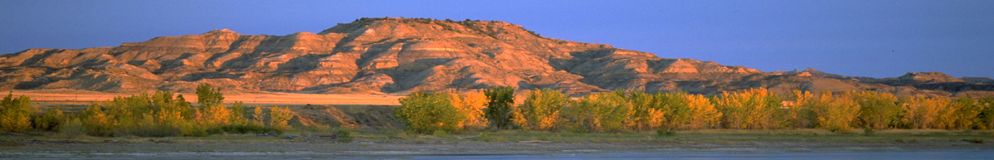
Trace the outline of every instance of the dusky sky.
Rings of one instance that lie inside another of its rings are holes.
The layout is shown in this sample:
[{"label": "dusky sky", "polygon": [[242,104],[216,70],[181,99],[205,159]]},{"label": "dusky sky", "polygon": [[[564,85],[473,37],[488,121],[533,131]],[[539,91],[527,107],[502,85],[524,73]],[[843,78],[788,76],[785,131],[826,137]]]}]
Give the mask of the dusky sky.
[{"label": "dusky sky", "polygon": [[340,23],[347,23],[362,17],[408,17],[413,18],[501,20],[521,25],[546,37],[583,42],[610,44],[620,48],[651,52],[665,58],[691,58],[756,68],[765,71],[782,71],[813,68],[827,72],[854,76],[893,77],[915,71],[941,71],[956,76],[973,76],[994,77],[994,0],[927,1],[923,0],[760,0],[682,1],[647,0],[643,1],[527,0],[475,1],[446,0],[432,1],[392,1],[370,0],[345,1],[169,0],[130,1],[11,0],[0,2],[0,53],[12,53],[31,48],[81,48],[119,45],[123,42],[137,42],[160,36],[203,33],[213,29],[228,28],[244,34],[282,35],[300,31],[317,32]]}]

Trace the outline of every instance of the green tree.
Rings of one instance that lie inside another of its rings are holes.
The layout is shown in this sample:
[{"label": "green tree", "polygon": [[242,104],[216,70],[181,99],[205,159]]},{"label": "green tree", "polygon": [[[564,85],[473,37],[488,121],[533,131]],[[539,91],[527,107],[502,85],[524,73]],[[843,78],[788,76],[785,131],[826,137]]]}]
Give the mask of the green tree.
[{"label": "green tree", "polygon": [[549,89],[542,89],[531,92],[520,107],[517,108],[520,121],[518,123],[523,129],[540,130],[545,130],[552,129],[559,118],[560,111],[569,101],[568,96],[558,91]]},{"label": "green tree", "polygon": [[577,131],[590,132],[603,132],[607,131],[614,132],[625,131],[627,126],[633,122],[631,118],[634,116],[634,108],[632,104],[627,102],[623,96],[615,92],[608,93],[597,93],[586,96],[577,101],[572,105],[564,109],[564,116],[573,129]]},{"label": "green tree", "polygon": [[859,119],[864,128],[869,129],[881,129],[891,127],[895,125],[903,109],[897,104],[897,97],[889,93],[885,93],[869,91],[861,91],[859,92],[851,93],[852,98],[859,104],[861,112],[860,111]]},{"label": "green tree", "polygon": [[994,129],[994,97],[985,97],[978,99],[978,100],[976,104],[980,109],[980,114],[978,115],[979,121],[977,126],[982,129]]},{"label": "green tree", "polygon": [[489,121],[491,122],[492,126],[498,129],[507,129],[512,128],[514,115],[513,102],[514,104],[514,89],[510,87],[496,87],[485,90],[485,94],[488,98],[487,107],[485,110],[485,114]]},{"label": "green tree", "polygon": [[203,107],[223,104],[224,97],[220,90],[220,87],[213,87],[207,84],[201,84],[197,87],[196,92],[197,96],[199,105]]},{"label": "green tree", "polygon": [[692,120],[692,111],[690,107],[687,102],[686,93],[681,93],[663,93],[654,95],[654,98],[657,102],[656,106],[664,110],[666,119],[665,123],[662,127],[666,129],[671,129],[688,128],[690,124],[695,123]]},{"label": "green tree", "polygon": [[437,131],[456,131],[459,129],[458,124],[464,119],[464,115],[460,114],[458,110],[452,105],[448,95],[443,93],[415,93],[400,99],[401,107],[396,110],[396,115],[407,124],[407,130],[412,132],[425,134]]},{"label": "green tree", "polygon": [[682,93],[666,93],[655,95],[659,106],[664,110],[666,117],[666,124],[662,127],[666,129],[696,129],[713,128],[717,127],[721,120],[722,114],[710,101],[708,98],[701,95]]}]

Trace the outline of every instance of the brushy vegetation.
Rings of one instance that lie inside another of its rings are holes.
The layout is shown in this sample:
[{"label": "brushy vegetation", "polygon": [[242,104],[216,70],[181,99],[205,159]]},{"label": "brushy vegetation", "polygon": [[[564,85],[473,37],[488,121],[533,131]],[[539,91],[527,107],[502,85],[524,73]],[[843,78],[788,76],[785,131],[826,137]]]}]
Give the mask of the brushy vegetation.
[{"label": "brushy vegetation", "polygon": [[[889,93],[869,91],[859,91],[839,93],[815,93],[796,91],[791,94],[780,95],[761,88],[722,93],[714,96],[708,96],[684,93],[651,93],[618,91],[598,93],[572,98],[556,90],[538,90],[529,92],[521,103],[515,107],[513,88],[500,87],[482,91],[462,92],[415,93],[400,100],[401,104],[395,113],[407,126],[407,130],[415,133],[443,135],[466,130],[519,128],[523,130],[591,132],[635,132],[656,130],[659,135],[671,135],[676,130],[715,129],[757,129],[816,128],[840,132],[861,128],[868,131],[887,128],[970,130],[994,129],[994,97],[960,98],[938,97],[898,97]],[[297,115],[287,107],[247,107],[240,103],[225,106],[219,89],[203,85],[198,90],[198,104],[192,104],[183,97],[166,91],[115,98],[111,101],[93,104],[79,112],[64,112],[56,108],[39,109],[32,105],[30,98],[8,94],[0,103],[0,131],[7,133],[42,132],[55,132],[72,135],[161,137],[166,136],[202,136],[225,133],[236,134],[277,134],[292,129],[291,122]]]},{"label": "brushy vegetation", "polygon": [[[214,88],[207,85],[201,85],[198,89],[198,105],[194,105],[186,101],[183,96],[163,91],[147,94],[141,94],[124,97],[116,97],[111,101],[93,104],[78,113],[68,114],[56,108],[51,108],[38,113],[28,97],[14,97],[10,94],[4,98],[0,112],[0,127],[6,132],[25,132],[33,130],[40,131],[61,132],[72,135],[83,134],[94,136],[129,136],[154,137],[177,136],[204,136],[212,134],[229,133],[239,133],[279,134],[290,128],[287,122],[295,116],[286,108],[272,107],[267,117],[256,107],[250,118],[241,103],[236,103],[229,107],[223,104],[223,96],[218,88]],[[262,122],[265,117],[270,120],[268,124]]]},{"label": "brushy vegetation", "polygon": [[[417,93],[403,99],[398,115],[408,123],[409,130],[424,134],[432,134],[438,131],[457,131],[465,129],[481,129],[477,126],[465,125],[475,121],[468,121],[466,117],[479,117],[482,112],[488,119],[491,128],[500,129],[519,128],[523,130],[593,132],[632,132],[654,130],[666,136],[674,130],[709,129],[765,129],[818,128],[836,132],[846,132],[860,127],[871,132],[876,129],[900,128],[905,129],[994,129],[994,97],[975,98],[921,97],[898,97],[888,93],[869,91],[858,91],[838,93],[816,93],[796,91],[791,94],[780,95],[763,88],[759,88],[723,93],[711,97],[684,93],[650,93],[621,91],[598,93],[572,99],[561,92],[547,89],[531,91],[520,105],[513,106],[513,89],[504,87],[485,90],[487,98],[484,107],[481,98],[466,97],[480,97],[479,92],[435,94],[431,93]],[[478,105],[467,105],[467,99],[478,99],[472,103]],[[508,123],[499,123],[493,121],[504,121]]]},{"label": "brushy vegetation", "polygon": [[[198,101],[207,103],[192,105],[179,95],[168,92],[157,92],[151,95],[142,94],[126,97],[119,97],[107,103],[95,104],[87,109],[81,116],[85,132],[92,136],[116,136],[131,135],[152,137],[175,136],[204,136],[212,134],[225,133],[278,133],[287,129],[284,120],[291,116],[279,111],[280,107],[273,107],[274,112],[270,113],[270,119],[284,123],[272,123],[268,126],[248,120],[244,110],[240,103],[236,103],[231,107],[224,106],[222,102],[223,96],[218,92],[198,92]],[[219,91],[216,89],[206,89],[208,90]],[[205,88],[202,84],[201,88]]]},{"label": "brushy vegetation", "polygon": [[270,121],[269,126],[270,126],[278,130],[285,130],[289,128],[289,122],[293,117],[293,112],[289,109],[285,107],[271,107],[270,110]]},{"label": "brushy vegetation", "polygon": [[0,129],[6,132],[24,132],[28,131],[32,128],[31,123],[31,114],[34,112],[35,108],[31,106],[29,97],[23,96],[14,97],[12,93],[8,93],[8,95],[3,98],[2,102],[0,102]]}]

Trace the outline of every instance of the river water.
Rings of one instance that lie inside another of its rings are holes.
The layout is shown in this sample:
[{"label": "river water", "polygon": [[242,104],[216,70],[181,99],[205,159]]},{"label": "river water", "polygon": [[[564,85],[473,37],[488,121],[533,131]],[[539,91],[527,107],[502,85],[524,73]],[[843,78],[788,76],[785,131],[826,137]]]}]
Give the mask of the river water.
[{"label": "river water", "polygon": [[740,152],[736,151],[685,151],[677,152],[671,151],[649,152],[565,152],[534,154],[421,154],[409,152],[343,153],[297,152],[184,152],[126,153],[83,153],[61,152],[24,152],[18,153],[0,152],[0,159],[428,159],[432,160],[441,159],[465,160],[470,159],[620,159],[787,159],[791,160],[800,159],[852,159],[885,160],[934,159],[979,159],[990,160],[994,159],[994,149],[939,149],[932,150],[904,151],[900,150],[892,151],[830,151],[826,152],[816,151],[807,152],[761,151]]}]

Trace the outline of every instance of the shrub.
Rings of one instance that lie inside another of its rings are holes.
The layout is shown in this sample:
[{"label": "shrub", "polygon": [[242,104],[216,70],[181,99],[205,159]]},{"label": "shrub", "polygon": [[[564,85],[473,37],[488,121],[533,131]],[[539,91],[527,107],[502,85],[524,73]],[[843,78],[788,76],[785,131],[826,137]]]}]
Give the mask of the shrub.
[{"label": "shrub", "polygon": [[461,115],[465,116],[464,120],[458,123],[456,128],[464,128],[481,129],[486,127],[488,122],[484,116],[484,109],[486,108],[487,98],[482,91],[473,91],[463,94],[459,94],[452,92],[448,93],[451,103],[457,110]]},{"label": "shrub", "polygon": [[565,116],[574,129],[578,131],[595,132],[602,132],[606,131],[617,132],[626,130],[625,125],[634,114],[634,110],[632,105],[626,101],[624,97],[616,93],[596,93],[584,97],[569,107],[564,108]]},{"label": "shrub", "polygon": [[270,108],[270,127],[272,127],[278,130],[283,131],[289,129],[289,121],[294,117],[293,112],[289,109],[285,107],[277,107],[275,106]]},{"label": "shrub", "polygon": [[785,124],[781,116],[781,99],[764,88],[759,88],[735,92],[723,92],[720,97],[715,99],[716,107],[722,112],[723,118],[722,123],[724,127],[735,129],[762,129],[779,128]]},{"label": "shrub", "polygon": [[668,137],[676,135],[676,132],[672,131],[674,130],[664,129],[658,129],[660,130],[656,130],[656,136],[659,137]]},{"label": "shrub", "polygon": [[113,136],[115,133],[115,124],[107,114],[106,115],[100,105],[92,105],[85,110],[83,116],[86,117],[82,120],[85,131],[87,135],[96,136]]},{"label": "shrub", "polygon": [[211,132],[210,132],[212,128],[208,127],[205,123],[201,123],[197,121],[188,121],[184,123],[182,123],[180,131],[180,135],[185,136],[197,137],[201,137],[206,136],[211,134]]},{"label": "shrub", "polygon": [[496,87],[485,90],[485,94],[488,98],[487,107],[485,110],[485,114],[492,126],[498,129],[507,129],[512,128],[514,111],[513,107],[514,99],[514,89],[510,87]]},{"label": "shrub", "polygon": [[86,134],[86,131],[82,121],[77,117],[72,117],[67,119],[63,125],[60,125],[58,131],[65,135],[76,136]]},{"label": "shrub", "polygon": [[450,131],[454,131],[458,129],[458,125],[465,117],[452,105],[448,95],[440,93],[415,93],[400,99],[401,107],[397,109],[396,114],[400,118],[408,125],[407,129],[412,132],[426,134],[439,130]]},{"label": "shrub", "polygon": [[546,130],[554,128],[559,118],[560,111],[569,101],[568,96],[558,91],[549,89],[542,89],[531,92],[524,101],[524,102],[521,106],[517,108],[516,116],[518,120],[516,123],[524,129],[537,130]]},{"label": "shrub", "polygon": [[52,109],[48,109],[43,113],[33,118],[32,122],[33,127],[37,130],[46,131],[57,131],[61,128],[62,123],[66,121],[65,115],[62,110],[56,108]]},{"label": "shrub", "polygon": [[261,125],[251,124],[231,124],[213,128],[206,130],[207,133],[212,134],[224,133],[241,134],[254,133],[258,134],[273,133],[282,133],[282,131],[275,128],[267,127]]},{"label": "shrub", "polygon": [[31,129],[31,114],[35,111],[31,104],[30,98],[26,96],[22,96],[14,97],[11,92],[6,96],[4,97],[2,101],[0,101],[0,129],[7,132],[23,132],[27,131]]},{"label": "shrub", "polygon": [[339,129],[335,131],[334,131],[332,135],[337,142],[343,143],[347,143],[352,141],[353,139],[352,132],[344,129]]},{"label": "shrub", "polygon": [[173,136],[180,135],[181,131],[177,128],[163,123],[159,123],[155,116],[150,112],[146,113],[143,113],[140,119],[138,119],[136,126],[132,126],[131,130],[129,130],[129,134],[142,137],[160,137]]},{"label": "shrub", "polygon": [[188,134],[195,131],[189,131],[191,130],[196,130],[189,125],[196,122],[191,122],[186,119],[183,115],[182,110],[161,110],[155,114],[155,121],[154,123],[160,127],[166,128],[170,128],[174,131],[166,131],[173,135],[183,135]]},{"label": "shrub", "polygon": [[804,108],[809,108],[813,111],[815,124],[816,124],[818,128],[826,129],[832,131],[846,131],[852,128],[851,126],[859,115],[860,111],[860,106],[848,96],[843,96],[835,97],[830,93],[823,93],[816,96],[813,96],[805,100],[803,104]]},{"label": "shrub", "polygon": [[850,93],[850,95],[859,106],[861,111],[859,116],[859,120],[864,128],[871,129],[879,129],[891,127],[896,123],[898,118],[902,111],[901,107],[897,105],[897,97],[889,93],[885,93],[869,91],[862,91],[858,92]]}]

